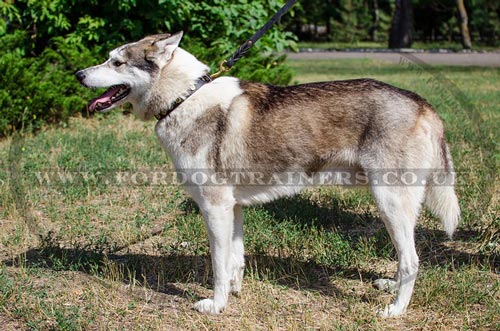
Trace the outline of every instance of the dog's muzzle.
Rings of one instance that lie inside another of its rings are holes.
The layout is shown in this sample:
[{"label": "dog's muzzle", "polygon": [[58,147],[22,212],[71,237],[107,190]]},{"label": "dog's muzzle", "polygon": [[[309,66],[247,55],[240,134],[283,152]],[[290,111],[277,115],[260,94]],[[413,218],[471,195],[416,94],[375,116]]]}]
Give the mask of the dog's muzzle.
[{"label": "dog's muzzle", "polygon": [[83,85],[85,85],[84,82],[84,81],[86,77],[86,76],[83,70],[82,70],[75,72],[75,75],[78,81]]}]

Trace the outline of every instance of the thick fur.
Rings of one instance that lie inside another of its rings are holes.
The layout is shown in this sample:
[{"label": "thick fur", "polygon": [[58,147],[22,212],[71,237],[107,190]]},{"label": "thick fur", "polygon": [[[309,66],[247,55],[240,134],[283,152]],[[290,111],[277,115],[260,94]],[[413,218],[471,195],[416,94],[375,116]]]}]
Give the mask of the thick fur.
[{"label": "thick fur", "polygon": [[[452,160],[444,137],[442,122],[431,105],[414,93],[371,79],[326,82],[283,87],[247,82],[231,77],[221,77],[202,87],[167,117],[157,122],[155,130],[161,144],[179,170],[202,169],[222,174],[229,169],[260,171],[263,177],[282,176],[289,171],[301,171],[312,178],[320,172],[342,169],[362,170],[367,176],[383,221],[397,250],[399,263],[395,280],[377,280],[375,286],[398,291],[395,301],[381,312],[383,316],[396,316],[405,312],[412,294],[419,263],[414,241],[414,228],[423,202],[442,219],[447,233],[451,237],[459,221],[459,206],[452,184],[444,186],[426,185],[374,185],[382,180],[386,169],[418,169],[422,177],[430,179],[453,173]],[[137,115],[143,119],[149,119],[185,93],[197,78],[207,73],[209,68],[178,46],[182,34],[152,36],[112,51],[109,60],[100,65],[81,71],[79,77],[83,84],[94,88],[126,83],[132,91],[126,101],[131,102]],[[214,297],[200,301],[194,306],[201,312],[217,314],[227,306],[229,292],[240,292],[244,266],[243,227],[242,206],[266,202],[296,193],[306,185],[246,185],[228,180],[226,185],[201,185],[188,181],[185,187],[199,206],[204,217],[210,241],[214,279]],[[115,68],[112,63],[118,60],[125,64]]]}]

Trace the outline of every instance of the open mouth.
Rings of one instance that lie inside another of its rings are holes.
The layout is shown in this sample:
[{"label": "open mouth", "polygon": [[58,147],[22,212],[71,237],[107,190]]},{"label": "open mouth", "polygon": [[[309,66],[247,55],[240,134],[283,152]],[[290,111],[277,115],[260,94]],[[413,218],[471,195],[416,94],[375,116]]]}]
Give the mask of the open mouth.
[{"label": "open mouth", "polygon": [[88,110],[91,112],[97,111],[100,112],[110,109],[113,105],[122,100],[129,95],[130,91],[130,87],[123,84],[117,85],[112,86],[106,90],[103,94],[98,97],[91,100],[88,105]]}]

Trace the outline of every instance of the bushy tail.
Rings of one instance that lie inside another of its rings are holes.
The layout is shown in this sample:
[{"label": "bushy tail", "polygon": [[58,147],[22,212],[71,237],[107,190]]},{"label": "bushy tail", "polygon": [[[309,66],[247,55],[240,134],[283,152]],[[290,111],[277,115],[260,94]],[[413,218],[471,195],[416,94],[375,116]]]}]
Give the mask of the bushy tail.
[{"label": "bushy tail", "polygon": [[438,160],[438,169],[435,170],[431,176],[427,189],[425,204],[434,214],[440,218],[444,226],[446,232],[451,239],[458,225],[460,218],[460,209],[454,189],[455,174],[453,170],[453,165],[449,149],[446,143],[443,139],[439,145],[438,149],[442,152],[437,156]]}]

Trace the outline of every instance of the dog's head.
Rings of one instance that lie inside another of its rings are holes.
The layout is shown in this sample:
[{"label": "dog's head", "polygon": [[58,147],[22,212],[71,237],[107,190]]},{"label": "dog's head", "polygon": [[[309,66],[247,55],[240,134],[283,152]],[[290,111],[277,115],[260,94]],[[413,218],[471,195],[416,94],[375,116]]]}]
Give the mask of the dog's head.
[{"label": "dog's head", "polygon": [[137,42],[124,45],[115,49],[109,53],[109,59],[103,63],[77,72],[76,76],[82,85],[91,88],[108,88],[103,94],[89,102],[88,107],[89,111],[107,112],[115,107],[128,101],[132,102],[140,100],[141,96],[147,91],[164,66],[168,63],[171,58],[173,53],[178,46],[183,34],[182,31],[174,34],[164,34],[149,36]]}]

